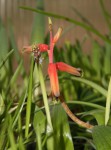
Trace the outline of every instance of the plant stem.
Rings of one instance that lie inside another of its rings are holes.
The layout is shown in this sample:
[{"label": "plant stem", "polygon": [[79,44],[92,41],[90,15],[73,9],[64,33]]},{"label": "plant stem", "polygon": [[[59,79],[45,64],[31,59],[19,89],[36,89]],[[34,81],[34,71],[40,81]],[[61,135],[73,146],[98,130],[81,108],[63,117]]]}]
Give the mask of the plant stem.
[{"label": "plant stem", "polygon": [[31,63],[30,74],[28,84],[27,97],[26,113],[26,121],[25,125],[26,123],[25,134],[25,138],[28,138],[29,131],[29,127],[31,115],[31,107],[32,97],[32,93],[33,79],[33,72],[34,62],[32,57]]},{"label": "plant stem", "polygon": [[88,123],[86,123],[77,118],[71,111],[67,105],[64,101],[64,99],[60,96],[59,98],[62,105],[62,106],[69,117],[75,122],[79,125],[83,127],[88,129],[92,129],[94,126]]},{"label": "plant stem", "polygon": [[49,57],[49,63],[53,63],[53,50],[54,46],[52,41],[53,41],[52,27],[52,22],[50,18],[49,19],[49,25],[50,39],[50,44]]},{"label": "plant stem", "polygon": [[44,105],[46,113],[48,125],[50,126],[47,126],[51,128],[50,129],[52,132],[53,130],[51,119],[49,107],[48,102],[46,91],[44,80],[43,75],[40,64],[38,67],[38,71],[40,83],[43,96]]}]

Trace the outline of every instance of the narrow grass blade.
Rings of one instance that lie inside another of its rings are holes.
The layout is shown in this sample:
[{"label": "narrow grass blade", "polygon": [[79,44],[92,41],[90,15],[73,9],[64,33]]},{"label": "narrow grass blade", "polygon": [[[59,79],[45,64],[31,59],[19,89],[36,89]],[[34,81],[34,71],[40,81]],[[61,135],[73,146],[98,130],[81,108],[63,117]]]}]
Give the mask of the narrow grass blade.
[{"label": "narrow grass blade", "polygon": [[[105,111],[105,107],[101,106],[102,105],[95,104],[88,102],[81,101],[77,100],[70,101],[68,100],[67,104],[70,105],[70,104],[73,105],[73,104],[76,105],[74,104],[79,105],[91,107],[94,109],[98,109],[102,111]],[[43,107],[42,107],[37,110],[39,111],[44,109],[44,107]],[[50,105],[50,106],[57,105],[59,104],[57,103],[55,104]],[[67,101],[67,100],[66,99],[66,101]]]},{"label": "narrow grass blade", "polygon": [[7,54],[6,55],[2,61],[0,63],[0,69],[1,69],[9,58],[10,56],[14,51],[15,50],[12,50]]},{"label": "narrow grass blade", "polygon": [[23,7],[19,7],[23,9],[32,11],[37,13],[44,14],[44,15],[56,18],[65,20],[66,21],[70,22],[83,28],[87,30],[88,31],[90,31],[95,34],[103,40],[108,42],[109,44],[110,42],[110,40],[103,35],[96,29],[91,27],[92,26],[86,25],[86,24],[72,19],[67,17],[55,14],[48,12],[43,11],[41,10],[28,7],[25,7],[21,6]]},{"label": "narrow grass blade", "polygon": [[109,84],[107,97],[106,104],[105,117],[105,125],[107,125],[109,118],[110,114],[111,100],[111,76],[110,79]]},{"label": "narrow grass blade", "polygon": [[2,115],[5,109],[5,106],[3,98],[1,94],[0,95],[0,117]]},{"label": "narrow grass blade", "polygon": [[49,131],[48,132],[50,131],[51,133],[53,130],[51,119],[49,107],[48,102],[46,91],[44,80],[41,68],[41,67],[39,64],[38,70],[39,78],[42,92],[43,96],[44,104],[47,118],[48,128]]},{"label": "narrow grass blade", "polygon": [[53,126],[54,130],[54,135],[53,133],[54,139],[54,150],[56,149],[63,150],[74,150],[72,139],[69,126],[68,119],[64,110],[61,105],[62,104],[58,104],[58,105],[53,106],[52,111],[51,113]]},{"label": "narrow grass blade", "polygon": [[[78,136],[74,136],[74,139],[81,139],[86,141],[85,148],[84,150],[88,150],[94,148],[92,149],[96,150],[96,148],[93,142],[89,137],[87,139],[86,136],[82,135],[83,136],[79,135]],[[90,146],[91,146],[91,147],[90,148]]]},{"label": "narrow grass blade", "polygon": [[109,27],[110,35],[111,33],[111,24],[109,16],[107,11],[105,7],[105,2],[102,1],[104,0],[98,0],[100,1],[100,5],[103,13],[103,15],[106,21],[107,25]]},{"label": "narrow grass blade", "polygon": [[105,107],[101,106],[97,104],[95,104],[88,102],[78,101],[80,100],[76,101],[75,100],[73,101],[69,101],[66,103],[71,104],[83,105],[82,106],[84,105],[87,106],[98,109],[103,110],[105,110]]},{"label": "narrow grass blade", "polygon": [[47,96],[45,85],[42,71],[40,64],[39,66],[37,66],[39,78],[41,89],[43,97],[44,104],[46,115],[47,120],[46,125],[46,134],[48,138],[47,141],[48,145],[50,145],[50,146],[49,150],[53,150],[53,138],[51,134],[53,133],[53,128],[51,118],[49,106]]},{"label": "narrow grass blade", "polygon": [[42,134],[46,132],[45,130],[46,128],[46,118],[42,111],[40,111],[36,112],[38,109],[37,105],[35,108],[35,112],[34,117],[33,124],[36,135],[36,139],[38,150],[42,150],[42,139],[41,138]]},{"label": "narrow grass blade", "polygon": [[89,86],[90,86],[99,92],[106,97],[107,95],[107,90],[106,90],[102,87],[95,83],[86,79],[76,77],[72,76],[69,78],[64,77],[65,80],[75,80],[83,83],[88,85]]},{"label": "narrow grass blade", "polygon": [[90,26],[94,28],[93,24],[85,17],[74,7],[72,7],[72,9],[77,16],[84,22]]},{"label": "narrow grass blade", "polygon": [[107,75],[111,74],[111,44],[107,43],[105,45],[105,50],[103,54],[104,55],[103,59],[104,58],[103,62],[104,62],[103,66],[103,70],[106,75]]},{"label": "narrow grass blade", "polygon": [[11,86],[11,88],[16,85],[15,83],[17,80],[17,76],[18,78],[19,74],[22,69],[22,67],[23,61],[21,61],[19,65],[15,71],[15,72],[12,77],[7,87],[6,91],[6,95],[7,95],[10,89]]},{"label": "narrow grass blade", "polygon": [[6,148],[7,138],[7,130],[9,125],[8,120],[8,115],[6,115],[4,122],[1,123],[0,126],[1,131],[0,136],[0,150],[5,149]]},{"label": "narrow grass blade", "polygon": [[27,93],[26,91],[24,94],[23,92],[23,96],[22,94],[20,101],[19,99],[19,103],[18,106],[14,114],[13,119],[12,127],[14,127],[19,117],[24,105],[26,99]]},{"label": "narrow grass blade", "polygon": [[95,126],[92,131],[92,133],[95,146],[96,144],[96,149],[99,150],[111,150],[111,127],[109,126]]},{"label": "narrow grass blade", "polygon": [[29,128],[30,119],[31,115],[30,117],[31,113],[31,109],[32,95],[32,88],[33,76],[33,72],[34,62],[33,57],[31,61],[30,73],[28,85],[27,95],[28,95],[27,99],[26,112],[26,124],[25,133],[25,137],[28,138]]},{"label": "narrow grass blade", "polygon": [[5,28],[2,22],[1,17],[0,19],[0,62],[4,57],[5,59],[6,54],[7,56],[9,46],[8,41],[8,39]]},{"label": "narrow grass blade", "polygon": [[9,121],[8,134],[9,139],[11,148],[13,150],[17,150],[15,139],[13,131],[11,124],[12,124],[12,119],[10,115],[9,117]]},{"label": "narrow grass blade", "polygon": [[93,45],[92,54],[92,66],[96,72],[96,76],[95,74],[97,80],[97,78],[100,79],[101,75],[100,77],[101,73],[100,75],[101,71],[101,52],[102,50],[98,43],[95,41],[93,41]]},{"label": "narrow grass blade", "polygon": [[[43,43],[44,39],[45,29],[45,19],[44,15],[40,14],[35,14],[34,19],[32,30],[31,41],[32,45],[34,43]],[[43,12],[44,8],[44,0],[36,0],[37,2],[37,9],[39,9],[40,8]]]},{"label": "narrow grass blade", "polygon": [[[32,28],[31,39],[30,38],[31,44],[37,43],[36,44],[40,43],[44,43],[45,28],[45,16],[44,15],[35,13],[34,15],[34,19]],[[38,9],[41,8],[39,9],[44,10],[44,0],[35,0],[36,2],[36,8]],[[38,81],[37,72],[37,67],[34,67],[33,77],[34,79],[34,83],[35,85]]]},{"label": "narrow grass blade", "polygon": [[23,62],[22,59],[18,66],[14,74],[11,79],[10,84],[10,86],[13,86],[14,85],[16,81],[18,76],[19,76],[19,74],[22,69],[23,65]]},{"label": "narrow grass blade", "polygon": [[21,114],[19,114],[18,123],[19,137],[18,144],[18,148],[21,150],[25,150],[25,147],[23,141],[22,128],[22,119]]},{"label": "narrow grass blade", "polygon": [[36,133],[38,146],[38,150],[42,150],[42,142],[40,130],[40,125],[38,123],[36,126],[36,131],[35,129]]},{"label": "narrow grass blade", "polygon": [[98,109],[96,109],[86,112],[84,112],[83,116],[85,116],[89,115],[87,116],[92,115],[96,120],[98,125],[105,125],[105,108],[104,110],[100,109],[102,110]]},{"label": "narrow grass blade", "polygon": [[16,57],[16,58],[19,62],[20,57],[19,56],[19,52],[17,44],[14,33],[13,25],[11,21],[9,23],[9,31],[10,41],[10,45],[13,50],[14,48],[15,53],[14,53]]},{"label": "narrow grass blade", "polygon": [[35,129],[36,135],[36,139],[38,150],[42,150],[42,143],[40,129],[40,124],[36,124]]}]

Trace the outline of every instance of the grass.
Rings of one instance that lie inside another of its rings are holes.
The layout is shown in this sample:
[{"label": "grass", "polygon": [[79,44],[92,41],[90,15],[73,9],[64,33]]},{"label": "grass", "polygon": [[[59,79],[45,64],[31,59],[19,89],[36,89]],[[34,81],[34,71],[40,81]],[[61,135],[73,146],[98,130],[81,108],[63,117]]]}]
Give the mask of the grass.
[{"label": "grass", "polygon": [[[97,34],[99,37],[103,39],[103,47],[96,41],[92,40],[93,47],[92,51],[92,55],[87,55],[83,53],[82,48],[82,43],[76,41],[74,45],[67,43],[60,50],[56,46],[54,51],[55,61],[61,61],[66,62],[71,65],[82,68],[84,72],[84,76],[82,78],[78,78],[71,75],[67,75],[66,73],[59,73],[59,77],[61,93],[72,112],[85,122],[89,122],[95,126],[92,130],[87,130],[77,125],[76,123],[69,119],[61,105],[61,103],[54,100],[49,96],[50,86],[47,86],[47,83],[49,83],[49,79],[46,74],[43,73],[43,64],[38,66],[34,62],[33,56],[31,56],[31,62],[29,68],[29,74],[26,73],[26,69],[23,65],[23,61],[17,50],[16,42],[14,38],[13,30],[11,27],[10,34],[10,41],[12,50],[10,50],[8,43],[7,45],[6,31],[1,21],[0,32],[0,41],[2,41],[0,48],[2,52],[0,58],[0,128],[0,150],[16,150],[18,149],[23,150],[27,149],[48,150],[56,150],[54,149],[63,150],[83,150],[93,150],[97,148],[97,150],[111,149],[110,139],[111,135],[111,127],[110,104],[111,98],[110,94],[111,88],[110,78],[111,74],[111,40],[104,35]],[[35,29],[35,24],[33,30],[34,35],[31,42],[33,43],[37,39],[37,43],[47,41],[44,36],[44,33],[39,31],[46,27],[41,25],[40,30]],[[101,7],[104,17],[107,22],[109,30],[110,31],[110,18],[109,14],[105,8],[102,0],[100,0]],[[89,31],[93,32],[95,34],[99,31],[91,26],[89,29],[89,25],[83,20],[82,24],[72,21],[77,25],[79,25]],[[69,18],[67,19],[64,15],[62,18],[58,15],[54,15],[50,13],[48,15],[72,22]],[[17,66],[16,70],[13,70],[13,58],[16,58]],[[47,15],[47,12],[39,11],[34,9],[34,11]],[[39,40],[38,32],[42,33]],[[44,16],[40,16],[40,20],[42,20]],[[37,25],[38,21],[33,22]],[[61,51],[60,55],[57,54]],[[80,18],[82,16],[79,14]],[[39,17],[39,14],[36,15]],[[65,53],[62,52],[65,50]]]}]

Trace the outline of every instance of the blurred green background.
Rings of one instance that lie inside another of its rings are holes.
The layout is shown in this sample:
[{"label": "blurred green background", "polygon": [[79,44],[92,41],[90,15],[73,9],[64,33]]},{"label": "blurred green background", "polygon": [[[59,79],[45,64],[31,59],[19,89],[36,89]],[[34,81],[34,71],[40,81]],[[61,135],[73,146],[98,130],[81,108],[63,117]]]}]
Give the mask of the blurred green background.
[{"label": "blurred green background", "polygon": [[[53,1],[49,0],[45,1],[41,0],[42,6],[38,6],[38,8],[42,8],[46,11],[54,13],[68,17],[77,20],[81,20],[82,18],[80,17],[82,14],[83,20],[85,20],[84,18],[93,24],[101,33],[106,34],[108,33],[108,29],[107,24],[104,18],[99,1],[95,0],[81,0],[75,1],[77,0],[71,0],[69,4],[69,0],[62,0],[58,1],[54,0]],[[34,14],[32,12],[19,9],[19,6],[27,6],[35,8],[37,7],[37,0],[14,0],[8,1],[4,0],[0,0],[0,15],[3,23],[6,29],[6,31],[9,37],[9,24],[11,21],[13,28],[19,50],[23,45],[25,45],[29,44],[31,37],[31,33],[33,25],[35,12]],[[65,21],[56,19],[53,19],[54,27],[53,27],[55,32],[58,28],[58,26],[62,26],[64,31],[68,30],[61,39],[58,43],[61,47],[65,40],[72,42],[70,43],[74,44],[76,39],[82,40],[85,35],[87,38],[87,32],[83,29],[81,27],[77,26]],[[84,50],[86,51],[90,51],[91,40],[88,37],[84,46]],[[111,9],[110,0],[105,0],[105,4],[104,5],[106,9],[107,9],[110,14]],[[42,26],[45,23],[45,33],[47,33],[47,17],[45,17],[45,21],[46,22],[41,22]],[[98,37],[93,35],[93,37],[101,42],[101,41]],[[40,0],[38,0],[39,3]]]}]

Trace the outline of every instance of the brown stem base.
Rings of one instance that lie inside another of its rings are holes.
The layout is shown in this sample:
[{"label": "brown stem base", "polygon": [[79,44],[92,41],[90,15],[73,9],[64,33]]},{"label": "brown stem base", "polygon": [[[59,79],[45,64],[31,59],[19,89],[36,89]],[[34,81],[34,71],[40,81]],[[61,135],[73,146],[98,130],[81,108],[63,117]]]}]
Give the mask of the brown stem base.
[{"label": "brown stem base", "polygon": [[60,95],[59,99],[62,105],[62,106],[69,117],[75,122],[79,125],[83,127],[88,129],[92,129],[94,126],[88,123],[86,123],[77,118],[71,111],[67,105],[62,97]]}]

